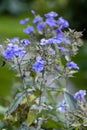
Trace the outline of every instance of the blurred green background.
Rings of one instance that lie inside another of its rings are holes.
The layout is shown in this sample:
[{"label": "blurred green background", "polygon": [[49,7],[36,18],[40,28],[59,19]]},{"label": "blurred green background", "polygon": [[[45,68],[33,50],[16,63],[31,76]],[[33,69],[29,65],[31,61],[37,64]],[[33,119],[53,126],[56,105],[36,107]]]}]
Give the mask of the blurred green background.
[{"label": "blurred green background", "polygon": [[[75,29],[78,31],[82,31],[83,33],[83,40],[84,44],[83,47],[80,48],[79,52],[76,57],[73,58],[73,60],[77,63],[80,68],[80,70],[75,76],[73,79],[71,79],[77,88],[78,89],[86,89],[87,81],[87,0],[0,0],[0,44],[3,44],[3,40],[4,40],[7,38],[18,37],[22,37],[20,38],[28,37],[22,31],[23,27],[19,23],[20,20],[26,18],[26,17],[30,17],[32,20],[31,10],[35,10],[38,13],[42,15],[50,11],[55,11],[60,15],[58,16],[62,16],[69,21],[70,25],[70,28]],[[7,69],[9,68],[7,64],[5,67],[1,67],[2,63],[2,59],[0,62],[0,97],[5,97],[10,94],[11,89],[12,85],[14,82],[14,74],[11,70]]]}]

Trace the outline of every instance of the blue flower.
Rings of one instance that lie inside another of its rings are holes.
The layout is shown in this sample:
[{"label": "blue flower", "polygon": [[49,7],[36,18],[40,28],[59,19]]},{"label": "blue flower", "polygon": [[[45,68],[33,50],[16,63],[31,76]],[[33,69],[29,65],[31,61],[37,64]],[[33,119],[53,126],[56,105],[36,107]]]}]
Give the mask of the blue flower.
[{"label": "blue flower", "polygon": [[52,11],[50,12],[45,14],[44,16],[47,17],[55,17],[59,15],[56,13],[57,12]]},{"label": "blue flower", "polygon": [[4,57],[4,58],[8,59],[12,59],[14,56],[14,44],[10,43],[11,44],[8,44],[6,49],[2,52],[2,54]]},{"label": "blue flower", "polygon": [[55,67],[56,70],[59,70],[60,68],[59,64],[58,66],[57,64]]},{"label": "blue flower", "polygon": [[42,17],[40,17],[39,15],[35,17],[33,21],[34,25],[35,24],[39,22],[42,21]]},{"label": "blue flower", "polygon": [[59,19],[57,21],[59,25],[62,25],[60,26],[62,30],[63,27],[68,27],[69,25],[68,21],[64,19],[62,18],[64,17],[59,17]]},{"label": "blue flower", "polygon": [[17,45],[14,49],[14,55],[20,57],[24,56],[26,52],[25,50],[24,52],[24,47],[18,46]]},{"label": "blue flower", "polygon": [[41,39],[40,45],[46,45],[48,41],[48,39],[47,41],[44,37],[43,39]]},{"label": "blue flower", "polygon": [[62,30],[62,28],[60,26],[56,29],[52,31],[55,32],[57,35],[63,33]]},{"label": "blue flower", "polygon": [[58,107],[59,111],[65,111],[66,109],[66,108],[65,104],[60,104],[59,109]]},{"label": "blue flower", "polygon": [[42,57],[39,56],[37,57],[36,58],[36,62],[32,65],[32,69],[33,69],[37,72],[41,72],[44,68],[45,61],[40,58]]},{"label": "blue flower", "polygon": [[15,38],[10,39],[10,43],[18,43],[19,42],[19,38],[17,37],[13,37]]},{"label": "blue flower", "polygon": [[40,22],[39,24],[38,22],[37,29],[40,33],[41,32],[45,26],[44,22]]},{"label": "blue flower", "polygon": [[67,62],[66,65],[69,69],[79,69],[79,68],[76,63],[75,64],[72,60],[71,62]]},{"label": "blue flower", "polygon": [[31,10],[31,12],[34,16],[35,15],[35,11],[33,10]]},{"label": "blue flower", "polygon": [[50,53],[51,55],[55,55],[55,50],[51,48],[50,49]]},{"label": "blue flower", "polygon": [[79,91],[75,93],[74,98],[81,101],[85,101],[84,95],[85,97],[86,93],[86,90],[79,90]]},{"label": "blue flower", "polygon": [[58,33],[60,34],[57,34],[54,38],[58,40],[59,43],[63,43],[61,42],[69,44],[70,42],[70,40],[69,39],[65,37],[63,33]]},{"label": "blue flower", "polygon": [[29,18],[25,18],[24,20],[20,20],[20,24],[26,24],[29,20]]},{"label": "blue flower", "polygon": [[39,63],[41,62],[36,62],[32,65],[32,69],[33,69],[37,72],[41,72],[43,69],[43,64]]},{"label": "blue flower", "polygon": [[7,59],[11,59],[15,56],[17,56],[21,57],[25,55],[26,51],[24,51],[24,47],[18,46],[17,44],[13,44],[11,43],[9,44],[8,44],[6,49],[2,52],[2,55],[5,56],[3,57]]},{"label": "blue flower", "polygon": [[5,59],[12,59],[14,56],[14,52],[8,49],[7,49],[3,51],[2,54]]},{"label": "blue flower", "polygon": [[54,44],[54,38],[49,38],[48,40],[48,44]]},{"label": "blue flower", "polygon": [[30,41],[27,39],[22,39],[20,42],[21,44],[28,45],[30,44]]},{"label": "blue flower", "polygon": [[28,34],[32,33],[33,31],[34,33],[34,28],[31,26],[30,26],[26,28],[22,31]]},{"label": "blue flower", "polygon": [[63,100],[61,104],[59,106],[56,111],[58,111],[56,112],[60,111],[64,112],[67,108],[68,104],[66,104],[64,100]]},{"label": "blue flower", "polygon": [[62,51],[65,51],[66,49],[66,48],[61,46],[57,46],[58,49]]},{"label": "blue flower", "polygon": [[43,61],[41,57],[42,56],[37,56],[36,59],[36,61],[44,65],[45,63],[44,59]]},{"label": "blue flower", "polygon": [[46,24],[51,27],[57,26],[56,25],[56,20],[55,20],[52,18],[47,18],[46,20]]},{"label": "blue flower", "polygon": [[60,38],[59,40],[58,37],[54,36],[56,37],[49,38],[48,41],[49,44],[60,44],[61,42]]},{"label": "blue flower", "polygon": [[59,44],[63,42],[64,43],[70,44],[68,43],[70,43],[69,39],[65,37],[63,33],[61,33],[53,37],[48,39],[48,43],[51,44]]}]

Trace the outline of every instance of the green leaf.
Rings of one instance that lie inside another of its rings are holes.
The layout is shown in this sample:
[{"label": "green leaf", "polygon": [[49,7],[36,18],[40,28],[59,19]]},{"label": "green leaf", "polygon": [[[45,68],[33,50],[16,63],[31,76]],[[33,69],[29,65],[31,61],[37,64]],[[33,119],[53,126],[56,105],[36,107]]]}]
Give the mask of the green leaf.
[{"label": "green leaf", "polygon": [[11,104],[9,108],[7,113],[10,114],[16,110],[16,109],[23,99],[26,93],[25,92],[22,92],[18,93],[15,97],[15,98]]},{"label": "green leaf", "polygon": [[37,97],[41,95],[41,92],[37,87],[34,91],[34,95]]},{"label": "green leaf", "polygon": [[50,91],[47,91],[47,95],[49,103],[53,104],[54,102],[55,104],[55,101]]},{"label": "green leaf", "polygon": [[51,128],[49,129],[54,128],[62,128],[63,127],[61,123],[59,122],[54,121],[56,120],[48,119],[47,121],[43,123],[42,127],[47,128]]},{"label": "green leaf", "polygon": [[69,106],[71,109],[72,110],[77,110],[78,109],[77,100],[69,93],[65,91],[64,92],[64,97],[66,102]]},{"label": "green leaf", "polygon": [[36,111],[31,111],[33,110],[29,111],[27,121],[28,119],[28,126],[30,126],[36,118],[37,116],[37,115]]},{"label": "green leaf", "polygon": [[75,130],[79,130],[80,127],[78,125],[75,129]]},{"label": "green leaf", "polygon": [[34,78],[35,79],[37,75],[35,71],[31,69],[30,72],[30,76]]}]

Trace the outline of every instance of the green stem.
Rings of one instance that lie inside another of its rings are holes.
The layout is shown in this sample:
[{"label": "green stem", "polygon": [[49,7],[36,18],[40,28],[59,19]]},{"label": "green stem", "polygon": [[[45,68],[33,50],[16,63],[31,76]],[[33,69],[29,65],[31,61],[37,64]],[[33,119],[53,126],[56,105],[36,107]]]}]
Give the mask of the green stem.
[{"label": "green stem", "polygon": [[57,47],[56,48],[56,44],[54,44],[54,49],[55,47],[56,54],[58,57],[58,62],[59,66],[63,67],[62,61],[61,58],[60,53]]},{"label": "green stem", "polygon": [[[44,70],[42,73],[42,80],[40,86],[40,90],[39,103],[39,108],[41,106],[41,102],[42,94],[42,90],[44,82]],[[37,119],[37,123],[38,127],[37,125],[37,130],[40,130],[41,128],[41,123],[40,125],[39,119]]]},{"label": "green stem", "polygon": [[21,64],[18,59],[17,57],[17,62],[19,73],[21,78],[22,84],[23,88],[22,86],[23,90],[25,90],[27,102],[28,107],[29,106],[28,95],[28,93],[26,89],[25,79],[24,79],[21,68]]},{"label": "green stem", "polygon": [[19,73],[23,84],[23,90],[25,88],[24,85],[24,80],[23,75],[21,70],[21,66],[19,61],[17,57],[17,61],[18,69]]}]

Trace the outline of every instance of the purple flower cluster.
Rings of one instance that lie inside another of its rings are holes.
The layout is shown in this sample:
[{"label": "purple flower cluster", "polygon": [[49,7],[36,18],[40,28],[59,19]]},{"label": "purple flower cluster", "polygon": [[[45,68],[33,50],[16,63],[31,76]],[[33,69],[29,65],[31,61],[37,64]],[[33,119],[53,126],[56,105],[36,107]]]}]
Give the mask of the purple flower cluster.
[{"label": "purple flower cluster", "polygon": [[85,97],[86,93],[86,90],[79,90],[79,91],[75,93],[74,98],[80,101],[85,101],[84,95]]},{"label": "purple flower cluster", "polygon": [[[71,61],[71,56],[74,55],[74,49],[72,48],[79,47],[76,44],[75,40],[72,35],[70,37],[70,32],[64,32],[64,28],[70,27],[69,26],[69,24],[67,20],[66,21],[63,17],[55,18],[59,15],[56,12],[52,11],[43,15],[46,17],[42,18],[39,14],[38,16],[33,10],[32,13],[34,16],[34,18],[32,22],[33,26],[28,25],[29,18],[25,18],[25,19],[20,21],[20,24],[25,24],[28,26],[22,30],[24,33],[28,34],[29,38],[20,39],[16,37],[8,41],[8,44],[5,49],[2,48],[2,45],[0,48],[4,50],[5,51],[2,52],[3,57],[7,60],[11,59],[11,63],[14,63],[16,67],[17,71],[22,78],[24,78],[25,86],[30,82],[30,85],[28,89],[32,87],[31,85],[36,88],[40,89],[41,84],[42,80],[47,87],[47,91],[50,90],[51,94],[52,92],[51,90],[55,91],[58,90],[54,88],[50,89],[49,88],[51,83],[53,87],[52,82],[54,85],[59,78],[64,79],[65,77],[65,80],[73,74],[75,70],[73,72],[72,69],[76,69],[79,70],[78,66],[75,62]],[[80,90],[72,97],[69,100],[72,104],[71,99],[81,101],[81,103],[85,101],[86,90]],[[58,106],[56,111],[59,112],[64,112],[69,109],[69,105],[68,101],[63,101]],[[49,85],[49,76],[53,77],[53,78]],[[65,89],[57,89],[62,92],[63,95]],[[41,104],[38,104],[41,106],[42,103],[48,104],[46,103],[41,100]],[[16,60],[14,59],[17,59],[19,64],[16,63],[18,62],[13,62]],[[35,77],[32,76],[34,71],[35,73]],[[42,88],[43,92],[44,94],[44,88]],[[35,97],[38,98],[35,100],[39,99],[39,97]],[[18,69],[18,65],[20,65],[19,67]],[[32,69],[33,71],[29,70]],[[40,95],[38,96],[43,96],[41,95]],[[56,107],[55,104],[54,107]],[[43,77],[44,74],[44,79]]]},{"label": "purple flower cluster", "polygon": [[[33,18],[32,24],[35,26],[31,26],[27,24],[28,25],[27,27],[23,29],[23,32],[30,35],[30,39],[24,38],[26,39],[18,40],[20,39],[16,37],[10,40],[10,42],[7,46],[7,47],[3,52],[3,56],[7,59],[11,59],[15,56],[23,56],[26,52],[24,51],[24,47],[32,43],[31,35],[32,33],[34,37],[34,38],[33,42],[36,38],[37,42],[36,41],[33,43],[38,43],[38,47],[39,45],[43,50],[43,46],[45,49],[45,44],[48,50],[48,54],[53,57],[56,53],[56,49],[59,53],[62,53],[59,55],[65,56],[67,52],[68,48],[67,46],[71,44],[69,39],[65,33],[63,32],[63,28],[69,27],[69,22],[62,17],[60,17],[55,19],[58,15],[57,13],[53,11],[49,12],[44,15],[46,17],[42,18],[39,14],[38,16],[33,10],[34,20]],[[33,69],[37,72],[39,72],[43,70],[45,62],[46,61],[42,60],[40,56],[38,56],[37,58],[36,56],[36,61],[32,66]],[[69,69],[79,69],[78,65],[72,61],[66,63],[66,67]],[[21,19],[20,24],[26,24],[29,20],[29,18],[26,18],[22,20]],[[41,34],[45,37],[40,36],[38,41],[37,34],[35,36],[36,30]],[[41,51],[38,55],[40,55],[42,53]],[[56,65],[57,64],[53,65],[56,66]],[[20,42],[20,47],[19,45]],[[55,61],[54,62],[55,64]]]},{"label": "purple flower cluster", "polygon": [[53,39],[55,42],[55,39],[58,44],[61,43],[65,43],[69,44],[70,43],[69,39],[65,37],[63,33],[59,33],[59,34],[52,38],[55,38]]},{"label": "purple flower cluster", "polygon": [[69,39],[65,38],[64,34],[62,33],[63,34],[59,34],[55,36],[48,39],[42,38],[44,39],[41,39],[40,45],[53,44],[59,44],[64,43],[69,44],[70,43]]},{"label": "purple flower cluster", "polygon": [[[32,22],[35,26],[36,24],[37,31],[41,34],[43,34],[44,31],[42,30],[47,27],[46,26],[50,27],[54,30],[56,26],[57,28],[56,32],[58,33],[63,31],[62,30],[62,29],[68,27],[69,25],[68,21],[63,18],[64,17],[60,17],[57,19],[54,18],[58,16],[58,14],[57,13],[53,11],[49,12],[44,15],[45,16],[44,20],[40,15],[36,15],[35,13],[33,10],[34,13],[33,13],[35,17],[34,18]],[[32,26],[26,26],[28,27],[24,29],[23,32],[27,33],[28,34],[33,33],[34,29]],[[29,20],[29,18],[25,18],[25,19],[20,21],[20,24],[26,24]]]},{"label": "purple flower cluster", "polygon": [[36,57],[36,62],[32,65],[32,69],[33,69],[37,72],[41,72],[44,68],[45,62],[46,61],[42,60],[43,59],[39,56]]},{"label": "purple flower cluster", "polygon": [[14,56],[21,57],[25,55],[26,51],[25,52],[24,47],[20,46],[19,46],[16,44],[9,43],[7,46],[7,48],[3,51],[2,55],[3,53],[4,58],[9,59],[13,59]]}]

